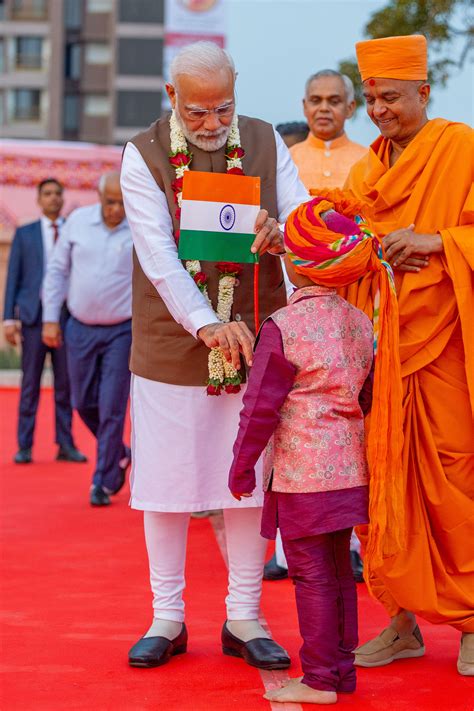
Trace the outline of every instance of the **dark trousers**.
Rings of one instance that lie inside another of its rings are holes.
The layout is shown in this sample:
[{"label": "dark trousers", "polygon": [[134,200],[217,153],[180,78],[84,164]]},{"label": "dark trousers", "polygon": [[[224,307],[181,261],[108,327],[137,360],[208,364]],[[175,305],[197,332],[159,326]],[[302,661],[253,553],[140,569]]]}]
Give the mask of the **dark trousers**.
[{"label": "dark trousers", "polygon": [[356,587],[352,572],[349,553],[351,529],[338,531],[292,540],[283,540],[289,574],[294,583],[300,631],[303,640],[300,655],[304,676],[303,682],[314,689],[346,692],[355,691],[356,677],[353,652],[358,642],[357,601]]},{"label": "dark trousers", "polygon": [[95,472],[93,478],[93,484],[102,486],[111,491],[115,490],[120,480],[119,460],[131,452],[123,443],[123,431],[130,386],[130,373],[128,364],[131,341],[131,320],[116,325],[98,326],[86,325],[71,316],[66,327],[66,343],[71,384],[72,402],[84,422],[97,440],[97,459]]},{"label": "dark trousers", "polygon": [[18,432],[18,444],[20,449],[32,448],[36,415],[39,401],[41,380],[46,354],[50,351],[54,378],[55,418],[55,440],[59,445],[68,446],[74,446],[71,432],[72,418],[72,411],[70,399],[70,391],[65,347],[49,349],[43,344],[41,336],[43,323],[39,322],[31,326],[22,325],[22,354],[21,358],[22,380],[19,409]]}]

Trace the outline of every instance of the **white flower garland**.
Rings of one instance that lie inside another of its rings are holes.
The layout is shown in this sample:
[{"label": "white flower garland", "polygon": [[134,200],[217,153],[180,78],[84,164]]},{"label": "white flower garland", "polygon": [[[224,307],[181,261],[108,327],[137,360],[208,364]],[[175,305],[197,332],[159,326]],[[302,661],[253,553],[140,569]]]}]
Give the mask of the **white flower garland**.
[{"label": "white flower garland", "polygon": [[[229,392],[237,392],[240,388],[241,376],[231,363],[226,360],[220,348],[212,348],[209,353],[208,362],[209,381],[207,390],[208,394],[219,395],[223,389]],[[186,138],[173,109],[170,118],[170,156],[183,155],[188,157],[188,162],[184,165],[173,166],[175,170],[176,179],[182,178],[189,169],[192,157],[189,152]],[[221,322],[226,323],[230,321],[234,295],[237,278],[235,274],[221,273],[219,278],[218,297],[216,311],[217,316]],[[234,114],[227,141],[227,153],[236,152],[237,157],[231,157],[226,154],[227,172],[236,169],[242,172],[242,154],[240,134],[237,114]],[[202,273],[200,260],[188,260],[185,264],[187,272],[193,277]],[[196,284],[212,308],[212,304],[209,296],[206,281]],[[182,191],[176,191],[176,203],[180,211],[182,204]]]}]

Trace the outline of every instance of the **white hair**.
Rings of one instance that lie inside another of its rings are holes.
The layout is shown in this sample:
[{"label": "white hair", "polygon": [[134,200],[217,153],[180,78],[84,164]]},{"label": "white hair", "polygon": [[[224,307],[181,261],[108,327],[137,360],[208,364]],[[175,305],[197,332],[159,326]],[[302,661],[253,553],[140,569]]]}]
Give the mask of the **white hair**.
[{"label": "white hair", "polygon": [[209,41],[200,41],[183,47],[171,62],[170,71],[171,81],[175,86],[179,76],[184,74],[203,79],[208,78],[209,73],[218,72],[223,68],[228,67],[233,76],[235,76],[235,65],[230,55],[216,44]]},{"label": "white hair", "polygon": [[329,69],[325,69],[317,72],[310,76],[307,81],[305,87],[305,93],[307,96],[311,83],[315,80],[325,77],[339,77],[343,82],[345,89],[347,103],[353,102],[355,98],[355,92],[353,83],[350,77],[337,71]]},{"label": "white hair", "polygon": [[112,171],[105,173],[100,176],[98,184],[98,191],[101,195],[103,193],[106,187],[106,185],[109,179],[113,177],[118,179],[121,177],[120,176],[119,172],[115,171]]}]

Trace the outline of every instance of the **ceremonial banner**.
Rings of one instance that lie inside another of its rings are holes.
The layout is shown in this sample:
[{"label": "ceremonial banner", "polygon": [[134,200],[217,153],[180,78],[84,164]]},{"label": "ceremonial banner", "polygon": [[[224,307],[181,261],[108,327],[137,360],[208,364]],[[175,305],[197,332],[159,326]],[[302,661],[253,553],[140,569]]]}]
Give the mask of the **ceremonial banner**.
[{"label": "ceremonial banner", "polygon": [[[226,0],[165,0],[164,11],[164,59],[163,74],[165,82],[170,80],[169,68],[173,59],[183,46],[202,40],[212,41],[223,48],[226,42]],[[163,92],[162,106],[163,110],[169,110],[170,106],[167,95]]]},{"label": "ceremonial banner", "polygon": [[246,263],[256,263],[259,257],[249,251],[255,237],[254,225],[260,208],[260,178],[256,177],[192,171],[186,171],[184,175],[180,224],[179,257],[186,260],[223,261]]}]

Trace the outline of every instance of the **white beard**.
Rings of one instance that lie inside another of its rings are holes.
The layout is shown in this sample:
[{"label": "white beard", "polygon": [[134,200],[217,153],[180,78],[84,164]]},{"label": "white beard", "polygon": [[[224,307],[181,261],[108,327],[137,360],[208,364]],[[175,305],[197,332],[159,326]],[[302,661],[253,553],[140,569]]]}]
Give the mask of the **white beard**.
[{"label": "white beard", "polygon": [[187,128],[181,116],[177,107],[175,107],[175,113],[177,121],[188,141],[202,150],[208,152],[213,152],[218,150],[224,146],[227,142],[231,127],[231,123],[229,126],[224,126],[216,131],[208,131],[204,130],[192,131]]}]

